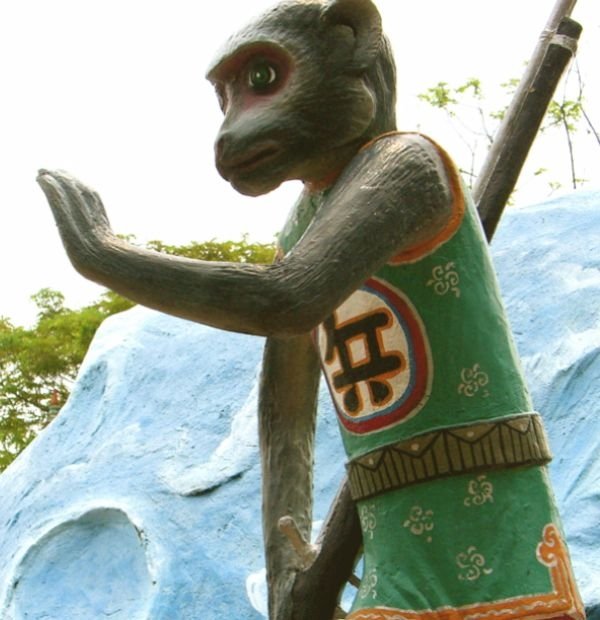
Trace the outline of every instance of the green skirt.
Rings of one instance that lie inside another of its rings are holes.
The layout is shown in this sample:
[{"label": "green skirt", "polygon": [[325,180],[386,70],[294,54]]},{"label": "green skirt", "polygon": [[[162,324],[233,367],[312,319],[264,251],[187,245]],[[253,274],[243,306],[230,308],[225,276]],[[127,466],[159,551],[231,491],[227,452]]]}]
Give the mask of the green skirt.
[{"label": "green skirt", "polygon": [[586,618],[573,576],[545,466],[533,466],[489,471],[472,475],[465,474],[413,485],[357,502],[364,543],[364,576],[347,620],[435,620],[536,618],[565,617],[579,620]]}]

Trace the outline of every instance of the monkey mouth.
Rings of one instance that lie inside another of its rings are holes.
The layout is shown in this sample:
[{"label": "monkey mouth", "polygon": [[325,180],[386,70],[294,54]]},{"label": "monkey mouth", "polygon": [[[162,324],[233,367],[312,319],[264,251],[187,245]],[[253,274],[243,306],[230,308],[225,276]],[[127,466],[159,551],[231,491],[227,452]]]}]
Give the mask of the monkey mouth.
[{"label": "monkey mouth", "polygon": [[280,153],[280,149],[275,145],[270,145],[266,146],[261,146],[248,153],[244,153],[241,157],[236,158],[232,158],[228,161],[221,161],[221,167],[225,174],[226,178],[230,178],[233,175],[245,175],[254,171],[255,169],[260,168],[276,159]]}]

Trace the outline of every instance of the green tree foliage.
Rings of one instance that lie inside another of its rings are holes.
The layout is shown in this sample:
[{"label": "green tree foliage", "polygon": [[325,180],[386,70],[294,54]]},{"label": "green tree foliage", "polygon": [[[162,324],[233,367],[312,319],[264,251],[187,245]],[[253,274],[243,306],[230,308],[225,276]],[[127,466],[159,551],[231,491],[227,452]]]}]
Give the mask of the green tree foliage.
[{"label": "green tree foliage", "polygon": [[[464,83],[454,86],[442,80],[419,95],[419,99],[444,113],[459,138],[468,155],[460,163],[460,169],[471,185],[493,140],[496,132],[508,108],[509,103],[519,83],[519,79],[511,79],[501,84],[499,90],[500,95],[492,99],[496,101],[504,99],[504,104],[499,108],[491,109],[481,81],[477,78],[469,78]],[[588,134],[594,136],[596,141],[600,146],[600,138],[589,116],[586,112],[582,79],[576,67],[577,91],[568,95],[566,89],[551,101],[541,130],[542,134],[548,134],[557,129],[563,132],[570,169],[570,185],[574,190],[586,181],[577,175],[574,135],[584,127]],[[538,168],[533,173],[534,177],[548,173],[548,168]],[[552,191],[562,185],[553,179],[547,182]]]},{"label": "green tree foliage", "polygon": [[[74,309],[66,307],[63,293],[45,288],[33,295],[32,299],[37,308],[37,319],[33,327],[27,328],[13,325],[9,319],[0,317],[0,471],[6,468],[14,459],[56,415],[60,408],[66,401],[82,360],[97,329],[104,319],[133,305],[130,301],[110,291],[104,292],[96,302],[82,308]],[[271,263],[276,252],[273,244],[251,243],[244,237],[242,240],[221,242],[213,240],[202,243],[195,242],[182,246],[171,246],[158,241],[149,242],[148,247],[157,251],[199,259],[251,263]]]},{"label": "green tree foliage", "polygon": [[147,248],[160,252],[208,261],[234,262],[245,263],[265,264],[272,263],[275,256],[275,244],[265,244],[248,241],[247,236],[244,236],[240,241],[222,241],[212,240],[205,242],[192,242],[186,245],[180,246],[167,245],[161,241],[153,240],[145,244]]},{"label": "green tree foliage", "polygon": [[65,307],[63,294],[50,289],[42,289],[31,298],[38,308],[36,324],[31,328],[16,327],[6,318],[0,319],[0,470],[4,469],[24,448],[54,417],[60,406],[68,398],[69,389],[96,329],[107,316],[131,306],[130,302],[111,292],[105,292],[96,303],[77,310]]}]

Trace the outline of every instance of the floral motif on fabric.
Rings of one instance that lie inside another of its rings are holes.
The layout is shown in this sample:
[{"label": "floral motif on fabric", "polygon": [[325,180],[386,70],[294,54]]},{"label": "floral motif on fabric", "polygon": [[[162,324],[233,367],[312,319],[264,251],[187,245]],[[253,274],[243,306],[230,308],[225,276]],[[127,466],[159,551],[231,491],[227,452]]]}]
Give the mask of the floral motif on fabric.
[{"label": "floral motif on fabric", "polygon": [[468,487],[468,496],[464,500],[464,505],[468,507],[476,506],[480,506],[487,503],[493,503],[494,499],[493,495],[494,491],[493,484],[488,480],[486,475],[480,475],[475,479],[470,481]]},{"label": "floral motif on fabric", "polygon": [[377,524],[376,516],[374,511],[375,509],[374,504],[369,506],[361,506],[359,512],[359,516],[362,530],[364,536],[373,539]]},{"label": "floral motif on fabric", "polygon": [[461,371],[461,381],[457,391],[467,397],[471,398],[478,394],[479,394],[485,398],[489,396],[489,392],[486,387],[489,383],[489,376],[481,368],[479,363],[477,363],[471,368],[466,368]]},{"label": "floral motif on fabric", "polygon": [[363,578],[359,590],[359,596],[363,599],[368,597],[375,598],[377,597],[377,589],[378,578],[376,568],[372,568]]},{"label": "floral motif on fabric", "polygon": [[455,267],[455,263],[451,261],[446,264],[445,266],[439,265],[433,268],[432,273],[432,278],[427,282],[427,286],[432,288],[435,294],[440,296],[444,296],[449,293],[453,293],[456,298],[460,298],[461,293],[459,285],[460,285],[460,278],[458,272]]},{"label": "floral motif on fabric", "polygon": [[414,506],[411,510],[408,518],[404,521],[403,526],[408,529],[413,535],[418,536],[426,535],[424,539],[428,542],[432,542],[432,537],[430,534],[434,528],[433,515],[433,510],[425,510],[419,506]]},{"label": "floral motif on fabric", "polygon": [[459,569],[458,579],[462,581],[477,581],[483,576],[492,574],[493,570],[485,567],[486,561],[483,555],[479,552],[475,546],[471,546],[465,552],[457,554],[456,562]]}]

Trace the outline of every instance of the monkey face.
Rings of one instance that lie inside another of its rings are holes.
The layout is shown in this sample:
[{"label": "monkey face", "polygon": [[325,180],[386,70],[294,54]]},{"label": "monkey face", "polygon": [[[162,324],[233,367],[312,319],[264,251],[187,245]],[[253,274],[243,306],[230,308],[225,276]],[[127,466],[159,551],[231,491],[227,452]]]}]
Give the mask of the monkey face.
[{"label": "monkey face", "polygon": [[[374,28],[375,43],[364,46],[370,31],[359,40],[358,29],[348,20],[353,17],[362,24],[364,15],[356,9],[364,4],[372,12],[377,26],[379,17],[369,0],[336,0],[328,5],[318,2],[283,2],[232,38],[207,75],[215,87],[225,118],[215,142],[216,165],[219,172],[237,190],[250,196],[270,192],[286,180],[297,179],[316,185],[338,173],[370,136],[368,130],[372,126],[377,102],[365,76],[364,65],[368,63],[382,37],[380,29]],[[355,57],[360,49],[360,64]],[[340,17],[340,6],[346,10]],[[350,17],[346,5],[351,5]]]},{"label": "monkey face", "polygon": [[285,179],[280,179],[287,149],[284,133],[278,129],[278,110],[285,105],[287,86],[294,73],[293,60],[284,50],[272,45],[252,45],[239,51],[219,67],[215,82],[218,100],[225,117],[215,144],[216,165],[220,174],[242,193],[250,195],[257,195],[272,190]]}]

